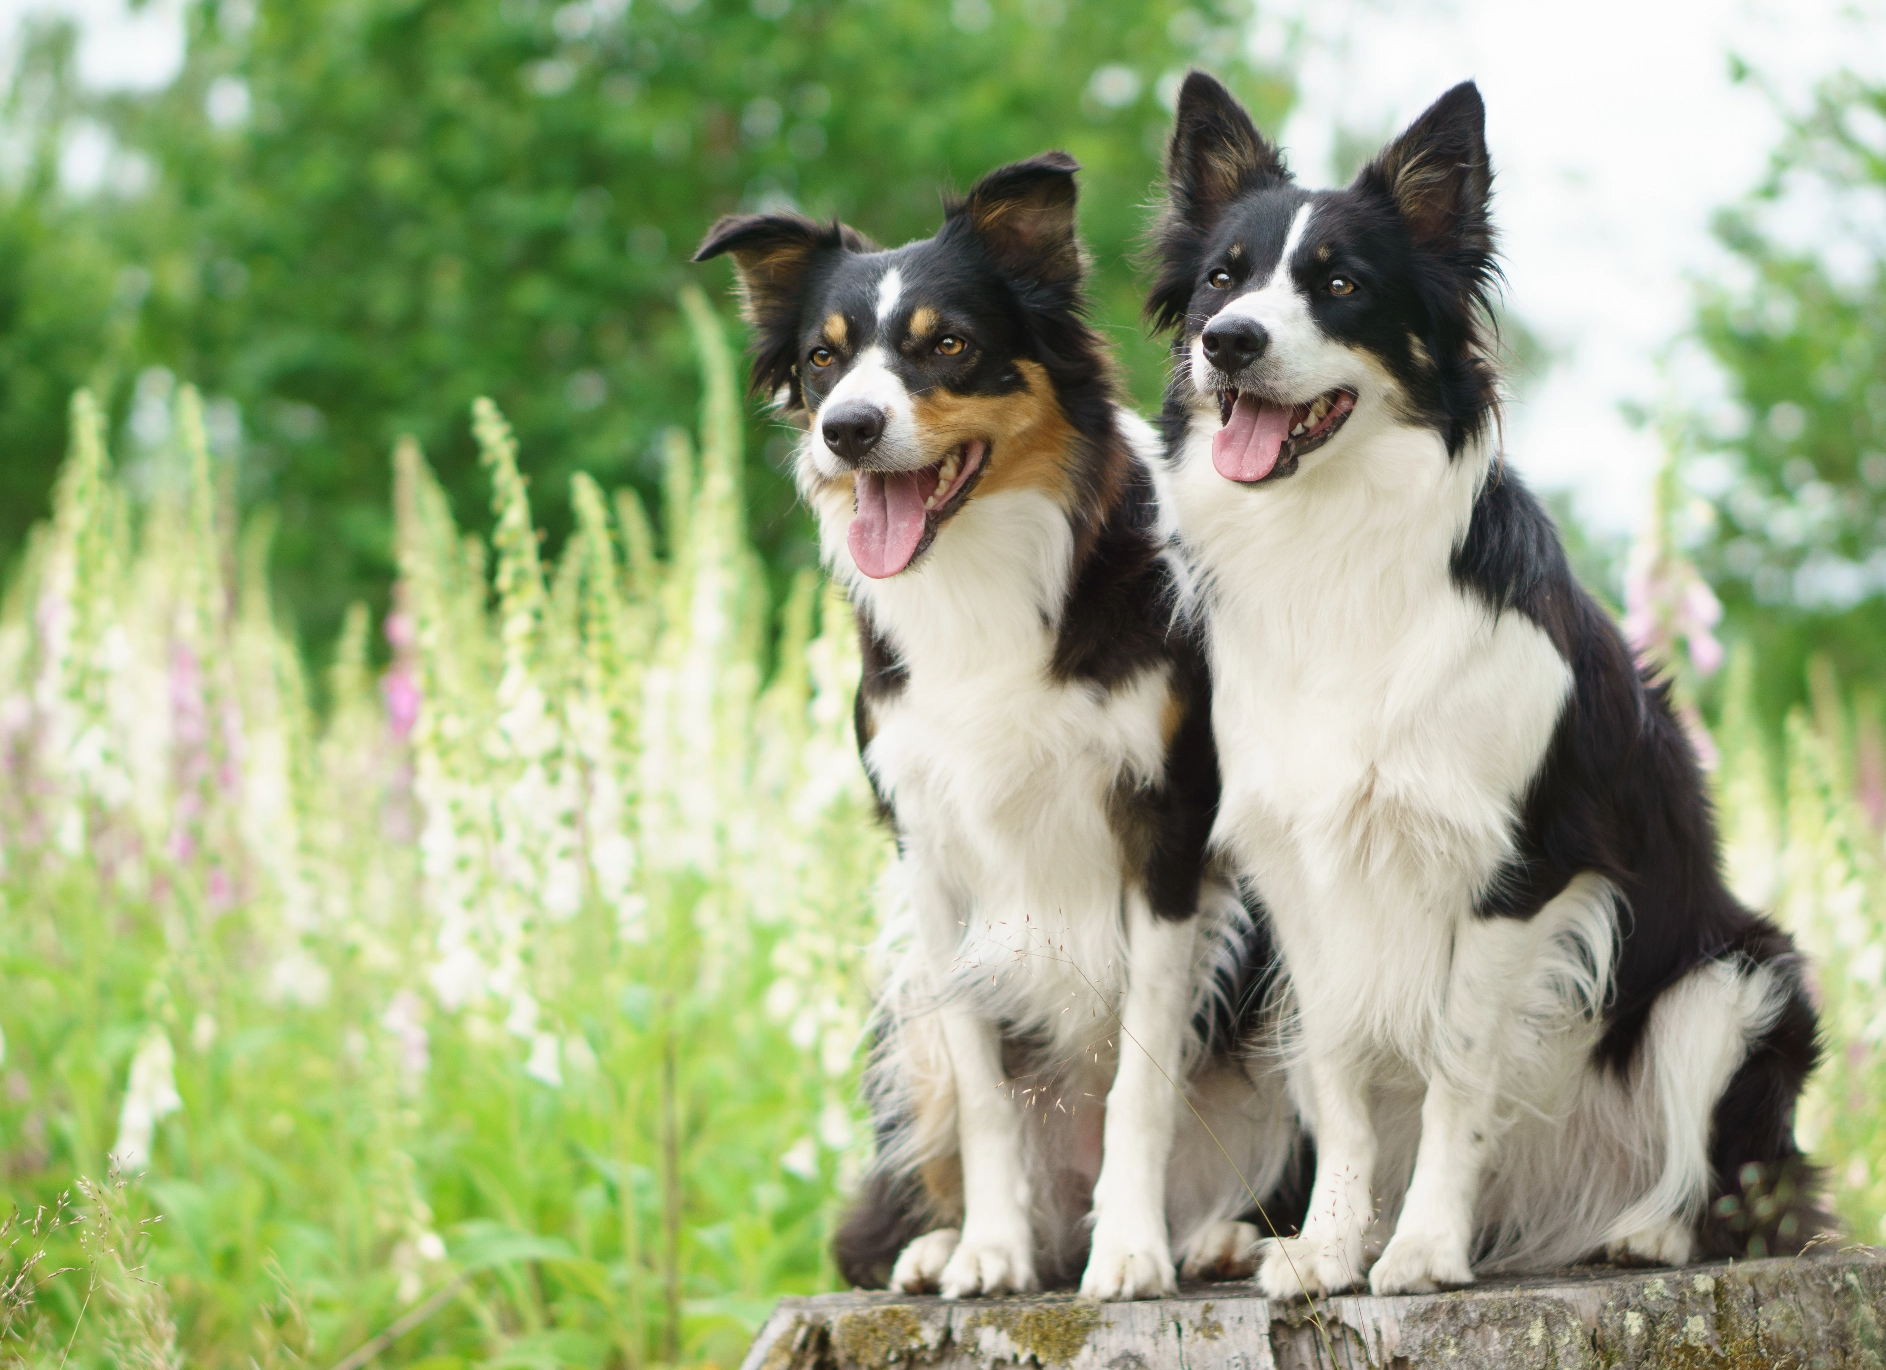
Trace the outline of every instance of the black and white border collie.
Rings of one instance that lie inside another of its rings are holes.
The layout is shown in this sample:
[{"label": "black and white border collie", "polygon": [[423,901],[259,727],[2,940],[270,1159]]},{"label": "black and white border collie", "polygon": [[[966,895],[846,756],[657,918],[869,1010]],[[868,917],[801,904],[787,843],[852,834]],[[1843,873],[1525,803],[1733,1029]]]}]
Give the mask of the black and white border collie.
[{"label": "black and white border collie", "polygon": [[824,561],[849,592],[861,630],[864,671],[855,714],[860,753],[898,844],[890,963],[869,1081],[880,1141],[872,1179],[835,1245],[840,1269],[853,1283],[961,1297],[1070,1281],[1097,1298],[1143,1298],[1174,1290],[1173,1239],[1198,1273],[1252,1269],[1256,1233],[1232,1220],[1286,1174],[1297,1136],[1280,1071],[1242,1049],[1260,1027],[1271,950],[1229,884],[1204,868],[1218,785],[1201,651],[1175,625],[1176,598],[1151,495],[1157,435],[1117,403],[1111,358],[1082,318],[1084,257],[1075,232],[1075,162],[1053,152],[991,172],[948,211],[934,238],[880,251],[851,228],[779,215],[727,217],[712,229],[696,259],[733,254],[753,335],[752,383],[805,431],[795,457],[798,486],[820,522]]},{"label": "black and white border collie", "polygon": [[1483,105],[1472,83],[1450,90],[1342,191],[1301,189],[1225,87],[1197,72],[1183,86],[1168,157],[1166,210],[1152,232],[1158,277],[1147,307],[1157,325],[1178,329],[1161,482],[1207,635],[1223,793],[1213,839],[1268,912],[1287,981],[1290,1084],[1317,1151],[1304,1231],[1264,1252],[1259,1282],[1275,1298],[1340,1290],[1367,1280],[1378,1295],[1467,1284],[1478,1270],[1552,1266],[1597,1254],[1650,1263],[1796,1249],[1821,1226],[1791,1126],[1796,1098],[1816,1058],[1816,1023],[1792,942],[1771,923],[1739,906],[1718,877],[1716,836],[1695,757],[1659,686],[1640,673],[1614,624],[1573,579],[1551,520],[1499,458],[1496,376],[1486,333],[1494,267]]}]

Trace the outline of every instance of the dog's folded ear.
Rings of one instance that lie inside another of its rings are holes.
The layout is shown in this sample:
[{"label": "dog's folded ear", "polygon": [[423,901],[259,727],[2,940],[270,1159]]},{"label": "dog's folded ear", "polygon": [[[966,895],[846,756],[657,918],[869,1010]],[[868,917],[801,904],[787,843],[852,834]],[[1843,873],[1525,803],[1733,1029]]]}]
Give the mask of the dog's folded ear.
[{"label": "dog's folded ear", "polygon": [[1289,172],[1279,151],[1263,138],[1238,100],[1221,82],[1201,70],[1189,72],[1180,90],[1166,164],[1166,186],[1172,212],[1202,227],[1209,226],[1229,203],[1249,191],[1289,179]]},{"label": "dog's folded ear", "polygon": [[1077,190],[1074,176],[1080,165],[1064,151],[1048,151],[1026,160],[1001,167],[985,175],[951,211],[951,221],[966,225],[982,243],[999,268],[1011,277],[1053,284],[1078,283],[1085,266],[1076,231]]},{"label": "dog's folded ear", "polygon": [[1484,103],[1472,81],[1460,83],[1443,95],[1359,174],[1356,187],[1388,196],[1398,210],[1417,249],[1445,256],[1459,254],[1484,260],[1492,251],[1489,202],[1492,175],[1486,147]]},{"label": "dog's folded ear", "polygon": [[837,222],[823,224],[792,214],[726,215],[713,226],[692,259],[696,263],[731,253],[738,272],[743,315],[753,331],[751,385],[754,392],[777,395],[783,409],[798,408],[801,401],[794,370],[798,332],[809,271],[820,258],[831,253],[872,250],[872,244],[854,229]]}]

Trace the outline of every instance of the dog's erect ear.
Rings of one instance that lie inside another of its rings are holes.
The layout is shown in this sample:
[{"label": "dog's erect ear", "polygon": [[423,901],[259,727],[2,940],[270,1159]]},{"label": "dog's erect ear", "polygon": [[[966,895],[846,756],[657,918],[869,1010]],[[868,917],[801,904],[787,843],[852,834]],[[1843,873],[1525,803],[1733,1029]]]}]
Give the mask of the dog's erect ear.
[{"label": "dog's erect ear", "polygon": [[1223,84],[1203,71],[1190,71],[1178,95],[1174,128],[1167,153],[1166,186],[1173,214],[1207,229],[1226,205],[1241,195],[1270,183],[1289,180],[1289,173],[1280,152],[1263,138],[1240,103]]},{"label": "dog's erect ear", "polygon": [[968,226],[1004,273],[1015,278],[1054,284],[1078,282],[1085,267],[1076,231],[1077,190],[1074,176],[1080,165],[1064,151],[1050,151],[997,169],[984,176],[951,212],[951,220]]},{"label": "dog's erect ear", "polygon": [[724,254],[733,255],[739,277],[743,316],[752,329],[752,390],[771,396],[788,386],[781,405],[789,410],[803,407],[794,367],[807,278],[815,263],[830,253],[873,250],[868,240],[848,226],[835,222],[823,224],[795,215],[726,215],[714,225],[692,259],[699,263]]},{"label": "dog's erect ear", "polygon": [[1157,330],[1177,327],[1185,321],[1204,247],[1214,226],[1232,201],[1251,191],[1290,180],[1281,153],[1260,135],[1243,107],[1225,86],[1204,71],[1190,71],[1179,92],[1174,127],[1166,156],[1165,203],[1147,235],[1146,258],[1158,271],[1143,310]]},{"label": "dog's erect ear", "polygon": [[1395,204],[1417,249],[1445,257],[1488,258],[1492,250],[1489,203],[1492,175],[1486,147],[1484,103],[1471,80],[1450,89],[1358,175],[1357,187],[1385,195]]}]

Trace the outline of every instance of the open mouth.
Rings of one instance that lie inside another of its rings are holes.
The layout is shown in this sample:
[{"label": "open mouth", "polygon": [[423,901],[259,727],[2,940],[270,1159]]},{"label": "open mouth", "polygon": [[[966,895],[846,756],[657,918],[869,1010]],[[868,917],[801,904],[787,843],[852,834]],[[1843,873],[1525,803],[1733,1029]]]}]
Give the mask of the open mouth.
[{"label": "open mouth", "polygon": [[1304,404],[1282,405],[1231,388],[1218,392],[1222,427],[1213,439],[1213,464],[1221,476],[1247,485],[1293,474],[1301,457],[1327,442],[1344,425],[1358,398],[1354,392],[1341,388],[1329,391]]},{"label": "open mouth", "polygon": [[854,562],[867,577],[884,579],[902,572],[929,543],[942,523],[959,507],[983,466],[989,443],[979,439],[962,444],[936,463],[911,471],[858,470],[855,480],[855,512],[848,530],[848,545]]}]

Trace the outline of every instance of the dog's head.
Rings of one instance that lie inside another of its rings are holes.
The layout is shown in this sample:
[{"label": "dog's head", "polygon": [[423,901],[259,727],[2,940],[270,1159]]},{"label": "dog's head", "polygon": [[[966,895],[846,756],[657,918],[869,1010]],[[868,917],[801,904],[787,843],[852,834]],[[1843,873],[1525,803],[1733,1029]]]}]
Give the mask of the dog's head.
[{"label": "dog's head", "polygon": [[1495,403],[1494,378],[1484,341],[1489,293],[1497,280],[1488,210],[1491,175],[1485,146],[1483,104],[1472,82],[1450,89],[1341,191],[1302,190],[1230,92],[1206,73],[1192,72],[1181,89],[1167,163],[1167,203],[1151,239],[1159,274],[1146,308],[1156,327],[1178,329],[1179,362],[1168,402],[1189,420],[1217,415],[1213,464],[1228,479],[1249,484],[1290,476],[1314,455],[1317,463],[1341,458],[1344,428],[1359,431],[1381,422],[1423,424],[1439,431],[1452,455],[1483,429]]},{"label": "dog's head", "polygon": [[1035,487],[1072,501],[1075,435],[1067,414],[1070,390],[1107,390],[1106,369],[1080,316],[1083,257],[1075,232],[1076,163],[1064,153],[1051,152],[991,172],[948,211],[935,237],[881,252],[851,228],[784,215],[731,216],[717,223],[694,260],[733,253],[753,336],[752,384],[807,431],[797,457],[800,488],[822,519],[849,520],[845,543],[860,573],[878,580],[904,572],[971,501],[1005,489]]}]

